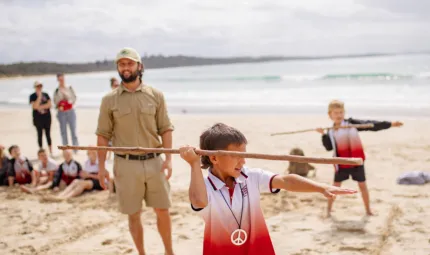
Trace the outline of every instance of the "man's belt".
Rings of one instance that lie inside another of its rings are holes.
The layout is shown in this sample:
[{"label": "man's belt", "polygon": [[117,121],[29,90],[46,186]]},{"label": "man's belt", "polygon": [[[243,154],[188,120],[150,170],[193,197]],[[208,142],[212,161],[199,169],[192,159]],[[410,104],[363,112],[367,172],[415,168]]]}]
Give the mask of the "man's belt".
[{"label": "man's belt", "polygon": [[126,155],[119,154],[115,154],[116,156],[130,160],[146,160],[154,158],[160,155],[160,153],[147,153],[149,154],[140,155],[124,154]]}]

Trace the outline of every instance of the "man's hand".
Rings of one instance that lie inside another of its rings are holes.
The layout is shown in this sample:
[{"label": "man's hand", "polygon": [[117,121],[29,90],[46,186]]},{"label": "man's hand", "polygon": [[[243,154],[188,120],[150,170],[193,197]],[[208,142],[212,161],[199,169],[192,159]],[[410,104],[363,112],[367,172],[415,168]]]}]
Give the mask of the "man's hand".
[{"label": "man's hand", "polygon": [[324,135],[324,129],[322,128],[317,128],[316,131],[321,134]]},{"label": "man's hand", "polygon": [[400,127],[404,124],[402,122],[396,121],[394,122],[392,122],[391,125],[393,127]]},{"label": "man's hand", "polygon": [[180,156],[187,162],[192,166],[196,164],[199,164],[200,160],[200,156],[198,156],[195,152],[195,148],[188,145],[180,147],[179,152],[180,150]]},{"label": "man's hand", "polygon": [[341,195],[354,194],[358,192],[355,190],[347,189],[333,186],[329,186],[323,190],[322,193],[326,198],[330,199],[334,199],[336,196],[337,195]]},{"label": "man's hand", "polygon": [[108,173],[106,169],[104,168],[100,168],[99,166],[98,178],[100,185],[104,190],[107,189],[107,188],[105,184],[105,179],[107,175],[108,177]]},{"label": "man's hand", "polygon": [[53,190],[54,192],[58,192],[59,191],[59,187],[54,187]]},{"label": "man's hand", "polygon": [[163,162],[161,169],[161,170],[164,174],[166,169],[167,170],[166,179],[169,180],[172,174],[172,167],[171,158],[166,158]]}]

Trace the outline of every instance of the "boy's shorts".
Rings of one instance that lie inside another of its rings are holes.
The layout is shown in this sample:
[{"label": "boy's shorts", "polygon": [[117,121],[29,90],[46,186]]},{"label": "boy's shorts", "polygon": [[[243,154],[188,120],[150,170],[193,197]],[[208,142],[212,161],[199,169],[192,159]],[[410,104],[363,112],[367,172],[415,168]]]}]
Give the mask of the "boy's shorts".
[{"label": "boy's shorts", "polygon": [[334,178],[334,182],[341,182],[349,179],[349,176],[351,176],[353,180],[357,181],[358,182],[365,182],[366,180],[364,166],[355,166],[357,167],[345,168],[340,168],[335,174]]}]

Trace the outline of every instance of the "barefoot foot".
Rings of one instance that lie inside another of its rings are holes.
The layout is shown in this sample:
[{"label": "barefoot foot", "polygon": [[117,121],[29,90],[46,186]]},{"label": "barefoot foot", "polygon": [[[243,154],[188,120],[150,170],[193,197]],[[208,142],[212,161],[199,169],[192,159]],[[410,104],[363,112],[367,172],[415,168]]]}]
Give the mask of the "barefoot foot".
[{"label": "barefoot foot", "polygon": [[20,187],[21,191],[22,191],[29,194],[34,194],[35,192],[32,188],[22,185],[20,185]]}]

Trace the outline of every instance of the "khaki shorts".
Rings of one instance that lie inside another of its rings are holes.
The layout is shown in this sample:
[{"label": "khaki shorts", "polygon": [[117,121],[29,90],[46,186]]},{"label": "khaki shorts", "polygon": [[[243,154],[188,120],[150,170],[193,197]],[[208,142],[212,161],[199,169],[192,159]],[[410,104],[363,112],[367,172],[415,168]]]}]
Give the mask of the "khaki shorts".
[{"label": "khaki shorts", "polygon": [[146,160],[127,160],[127,159],[115,156],[114,161],[114,177],[116,192],[118,196],[119,204],[119,209],[122,213],[130,215],[139,211],[142,207],[142,200],[145,200],[146,206],[161,209],[168,209],[171,205],[170,194],[169,196],[170,186],[165,174],[161,172],[161,168],[163,161],[160,156]]}]

